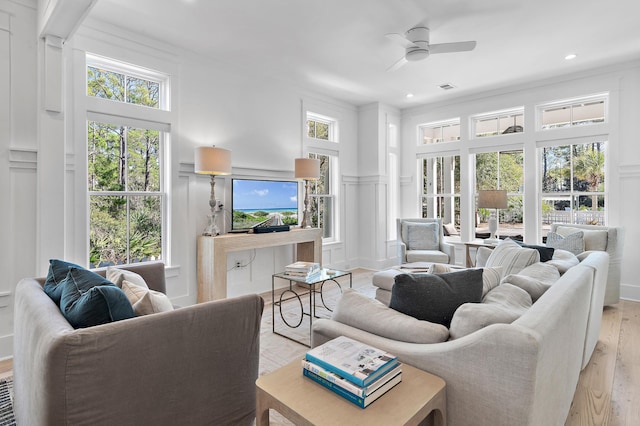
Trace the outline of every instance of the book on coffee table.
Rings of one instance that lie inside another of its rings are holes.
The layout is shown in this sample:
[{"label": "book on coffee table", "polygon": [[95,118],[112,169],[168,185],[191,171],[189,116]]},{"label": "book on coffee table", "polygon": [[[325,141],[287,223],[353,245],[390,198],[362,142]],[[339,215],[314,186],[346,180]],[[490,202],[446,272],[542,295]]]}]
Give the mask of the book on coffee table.
[{"label": "book on coffee table", "polygon": [[327,370],[303,358],[302,363],[303,369],[307,370],[315,375],[319,376],[332,383],[359,397],[365,397],[370,395],[389,381],[397,376],[401,374],[401,363],[396,364],[396,366],[381,377],[367,386],[362,387],[355,384],[330,371]]},{"label": "book on coffee table", "polygon": [[344,336],[340,336],[308,351],[305,355],[305,359],[361,387],[369,385],[399,364],[397,357],[387,352]]},{"label": "book on coffee table", "polygon": [[388,380],[385,381],[375,390],[367,395],[362,396],[352,393],[335,383],[307,369],[303,369],[303,374],[307,377],[315,381],[321,385],[362,408],[364,408],[383,395],[397,384],[401,382],[401,372],[398,372]]}]

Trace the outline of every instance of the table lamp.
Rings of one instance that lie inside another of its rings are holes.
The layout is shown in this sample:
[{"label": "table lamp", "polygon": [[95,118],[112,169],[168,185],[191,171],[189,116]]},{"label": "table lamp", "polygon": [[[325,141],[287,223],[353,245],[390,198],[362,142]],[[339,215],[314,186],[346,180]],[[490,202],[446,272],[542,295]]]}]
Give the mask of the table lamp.
[{"label": "table lamp", "polygon": [[320,176],[320,160],[308,158],[297,158],[295,161],[295,178],[301,180],[305,180],[305,187],[304,204],[303,217],[301,225],[301,228],[311,228],[311,218],[309,194],[309,180],[317,180]]},{"label": "table lamp", "polygon": [[499,223],[497,211],[499,209],[504,209],[508,207],[507,202],[507,190],[480,190],[478,194],[478,208],[485,208],[492,209],[488,224],[489,226],[490,238],[484,240],[484,244],[495,244],[499,242],[498,233],[498,227]]},{"label": "table lamp", "polygon": [[220,201],[215,199],[215,175],[227,175],[231,174],[231,151],[223,148],[202,146],[195,149],[195,173],[200,174],[207,174],[211,175],[211,190],[209,203],[211,210],[209,217],[209,222],[202,234],[206,236],[215,236],[220,234],[220,230],[217,225],[216,221],[217,215],[220,212],[223,205]]}]

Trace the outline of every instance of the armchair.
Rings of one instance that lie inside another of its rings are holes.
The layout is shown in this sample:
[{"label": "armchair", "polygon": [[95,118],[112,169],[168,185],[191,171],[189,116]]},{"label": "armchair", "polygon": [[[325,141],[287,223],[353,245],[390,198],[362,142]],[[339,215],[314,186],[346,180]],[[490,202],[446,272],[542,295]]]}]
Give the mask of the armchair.
[{"label": "armchair", "polygon": [[455,264],[455,249],[454,245],[445,243],[442,222],[441,218],[415,218],[413,219],[397,219],[397,233],[399,244],[399,256],[402,263],[427,262]]},{"label": "armchair", "polygon": [[[255,420],[255,381],[258,376],[260,324],[264,301],[258,295],[252,295],[220,300],[86,328],[73,329],[61,313],[59,308],[43,290],[44,278],[27,278],[19,282],[16,289],[14,348],[14,408],[18,424],[32,425],[97,424],[101,425],[250,424]],[[164,264],[158,262],[133,265],[126,267],[142,276],[152,290],[165,291]]]}]

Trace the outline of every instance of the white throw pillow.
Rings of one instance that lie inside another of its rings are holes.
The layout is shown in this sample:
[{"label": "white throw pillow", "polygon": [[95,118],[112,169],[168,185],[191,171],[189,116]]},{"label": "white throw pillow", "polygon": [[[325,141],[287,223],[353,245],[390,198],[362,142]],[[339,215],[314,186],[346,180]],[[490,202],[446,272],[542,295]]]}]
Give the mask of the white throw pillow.
[{"label": "white throw pillow", "polygon": [[501,323],[507,324],[511,323],[523,315],[532,304],[531,298],[527,292],[515,286],[508,284],[502,284],[492,290],[486,295],[481,303],[466,303],[460,306],[455,312],[450,325],[450,335],[451,339],[456,339],[465,336],[492,324]]},{"label": "white throw pillow", "polygon": [[558,270],[561,275],[565,273],[569,269],[574,266],[579,264],[579,259],[572,253],[568,251],[560,249],[555,249],[552,260],[546,262],[546,264],[555,266]]},{"label": "white throw pillow", "polygon": [[578,232],[582,232],[584,241],[584,251],[592,250],[597,251],[606,251],[608,240],[608,230],[593,230],[562,226],[558,226],[555,232],[565,237]]},{"label": "white throw pillow", "polygon": [[403,240],[407,245],[407,250],[439,250],[439,224],[436,222],[421,223],[415,222],[403,222],[401,231]]},{"label": "white throw pillow", "polygon": [[446,341],[449,336],[449,330],[443,325],[420,320],[390,308],[378,301],[370,298],[352,289],[345,290],[332,315],[332,319],[342,323],[376,335],[400,341],[412,343],[437,343]]},{"label": "white throw pillow", "polygon": [[132,284],[136,285],[140,287],[148,289],[149,288],[144,279],[138,274],[134,272],[119,268],[115,267],[109,266],[106,271],[106,278],[115,284],[120,288],[122,288],[122,284],[124,280],[128,281]]},{"label": "white throw pillow", "polygon": [[522,247],[510,239],[506,239],[501,241],[491,253],[485,265],[487,267],[502,267],[504,276],[517,273],[526,267],[532,264],[540,261],[540,255],[538,251],[534,249]]},{"label": "white throw pillow", "polygon": [[124,280],[122,283],[122,289],[132,305],[135,315],[139,316],[162,312],[171,311],[173,310],[173,306],[169,298],[164,293],[139,286],[128,281]]}]

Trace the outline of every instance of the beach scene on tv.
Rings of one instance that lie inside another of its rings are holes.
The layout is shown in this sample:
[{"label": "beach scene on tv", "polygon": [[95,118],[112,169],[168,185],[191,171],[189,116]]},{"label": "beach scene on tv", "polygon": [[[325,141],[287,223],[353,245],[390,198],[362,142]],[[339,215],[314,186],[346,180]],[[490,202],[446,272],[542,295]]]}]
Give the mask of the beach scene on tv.
[{"label": "beach scene on tv", "polygon": [[249,229],[255,226],[298,225],[298,183],[294,181],[281,181],[238,179],[232,179],[232,209],[233,213],[232,226],[233,230]]}]

